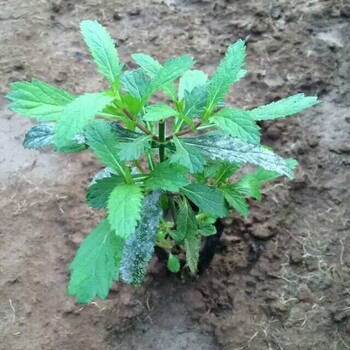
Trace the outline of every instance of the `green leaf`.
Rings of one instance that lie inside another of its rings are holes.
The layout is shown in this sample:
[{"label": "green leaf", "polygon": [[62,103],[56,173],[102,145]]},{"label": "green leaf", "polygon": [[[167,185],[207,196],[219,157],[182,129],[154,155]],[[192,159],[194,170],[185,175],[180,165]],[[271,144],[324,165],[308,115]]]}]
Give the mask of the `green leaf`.
[{"label": "green leaf", "polygon": [[183,241],[187,237],[193,236],[196,232],[198,227],[196,218],[194,213],[189,203],[185,197],[184,200],[181,202],[177,217],[176,224],[176,232],[175,236],[177,241]]},{"label": "green leaf", "polygon": [[245,217],[247,217],[249,213],[249,209],[248,204],[246,200],[236,189],[231,186],[222,186],[224,187],[220,187],[220,190],[223,194],[227,202],[238,212]]},{"label": "green leaf", "polygon": [[170,252],[168,259],[167,266],[170,271],[174,273],[176,273],[180,271],[180,262],[177,256],[173,255]]},{"label": "green leaf", "polygon": [[222,182],[224,182],[233,176],[233,175],[239,168],[239,166],[238,165],[234,163],[230,163],[226,161],[220,161],[215,173],[215,176],[212,176],[215,178],[215,182],[216,184]]},{"label": "green leaf", "polygon": [[86,196],[87,203],[90,207],[98,209],[103,209],[107,207],[108,200],[112,192],[116,186],[123,183],[123,179],[119,176],[111,174],[110,176],[99,179],[94,181],[88,188]]},{"label": "green leaf", "polygon": [[150,86],[148,90],[147,96],[149,97],[155,92],[176,79],[183,73],[189,69],[193,66],[195,62],[192,57],[188,55],[178,57],[167,60],[164,65],[156,74],[152,80]]},{"label": "green leaf", "polygon": [[54,137],[56,146],[59,150],[65,148],[75,137],[78,133],[82,132],[87,124],[113,100],[113,97],[103,95],[96,93],[85,94],[78,97],[73,101],[67,105],[63,112],[62,118],[58,120],[56,124]]},{"label": "green leaf", "polygon": [[261,201],[260,185],[256,178],[250,174],[246,174],[237,182],[232,186],[241,194],[249,196]]},{"label": "green leaf", "polygon": [[127,143],[120,143],[119,145],[120,149],[119,154],[119,158],[122,160],[132,160],[139,159],[144,152],[145,148],[150,148],[150,143],[149,143],[152,139],[152,135],[142,135],[136,139],[131,142]]},{"label": "green leaf", "polygon": [[238,81],[242,76],[241,69],[243,68],[245,59],[246,51],[245,43],[243,40],[239,40],[234,44],[229,46],[225,56],[221,61],[219,66],[217,70],[214,74],[209,83],[208,92],[209,96],[207,105],[209,113],[211,112],[218,102],[222,101],[229,89],[230,85]]},{"label": "green leaf", "polygon": [[172,164],[168,162],[163,162],[156,166],[154,170],[150,173],[145,183],[149,189],[160,189],[168,191],[177,191],[181,188],[189,184],[190,182],[186,176],[187,170],[186,168],[178,164]]},{"label": "green leaf", "polygon": [[[135,61],[151,79],[153,79],[161,69],[162,65],[156,60],[150,56],[142,53],[135,53],[137,54],[132,54],[132,57]],[[169,82],[171,83],[168,83],[162,88],[165,94],[174,101],[176,100],[176,90],[175,86],[173,82]]]},{"label": "green leaf", "polygon": [[34,118],[39,121],[54,121],[60,119],[65,106],[74,100],[74,96],[62,90],[38,80],[33,79],[31,82],[16,82],[11,84],[11,90],[6,96],[11,102],[9,109],[25,117]]},{"label": "green leaf", "polygon": [[49,122],[51,123],[41,123],[31,128],[25,135],[23,143],[23,147],[30,149],[37,149],[47,147],[53,145],[53,138],[55,123]]},{"label": "green leaf", "polygon": [[201,235],[205,237],[215,235],[217,232],[216,227],[213,225],[205,225],[207,226],[202,226],[199,231]]},{"label": "green leaf", "polygon": [[117,156],[119,150],[118,147],[118,142],[116,136],[116,131],[118,128],[113,124],[103,120],[94,120],[86,129],[85,133],[87,140],[88,145],[89,145],[100,161],[107,165],[113,169],[121,176],[125,179],[126,175],[125,166]]},{"label": "green leaf", "polygon": [[198,261],[199,260],[200,242],[201,242],[199,234],[195,234],[185,239],[186,258],[187,264],[188,265],[191,272],[191,273],[195,275],[197,271]]},{"label": "green leaf", "polygon": [[278,101],[253,109],[248,112],[251,118],[257,121],[264,120],[271,120],[288,116],[301,112],[303,110],[319,103],[317,97],[311,96],[306,98],[304,94],[300,93]]},{"label": "green leaf", "polygon": [[179,86],[179,90],[178,94],[179,96],[179,100],[183,99],[185,95],[185,90],[186,92],[191,93],[195,87],[205,85],[208,79],[208,76],[203,71],[197,70],[190,70],[186,72],[185,72],[181,78],[180,77]]},{"label": "green leaf", "polygon": [[208,87],[206,86],[197,86],[190,92],[186,91],[185,89],[184,96],[184,101],[185,105],[184,110],[184,114],[185,116],[196,117],[200,118],[204,112],[208,97]]},{"label": "green leaf", "polygon": [[230,108],[226,108],[221,110],[215,114],[209,119],[226,133],[231,136],[239,138],[250,143],[260,144],[260,128],[256,123],[249,115],[246,111],[238,109]]},{"label": "green leaf", "polygon": [[145,110],[145,114],[142,120],[154,122],[156,121],[163,120],[170,117],[175,116],[179,113],[165,103],[158,103],[160,104],[156,104],[146,107]]},{"label": "green leaf", "polygon": [[160,205],[160,201],[161,191],[154,191],[148,193],[145,197],[141,211],[142,215],[139,223],[134,233],[126,240],[121,263],[120,266],[120,273],[122,280],[126,283],[133,285],[141,285],[148,266],[153,254],[158,230],[163,212]]},{"label": "green leaf", "polygon": [[217,133],[213,133],[208,135],[200,136],[196,138],[181,138],[182,143],[193,148],[196,148],[212,160],[226,160],[232,163],[251,163],[262,167],[268,170],[277,172],[290,178],[293,178],[293,172],[290,168],[287,161],[264,147],[258,145],[247,143],[237,138],[227,136]]},{"label": "green leaf", "polygon": [[118,279],[119,273],[119,265],[124,243],[122,239],[118,238],[109,226],[107,220],[102,220],[96,228],[85,238],[78,251],[70,267],[72,271],[68,289],[68,295],[76,295],[78,303],[90,303],[96,295],[102,299],[106,298],[113,281]]},{"label": "green leaf", "polygon": [[145,75],[142,69],[136,69],[138,70],[127,71],[123,73],[121,80],[121,82],[123,86],[125,91],[126,91],[132,96],[139,100],[142,100],[146,95],[150,83],[146,79]]},{"label": "green leaf", "polygon": [[116,231],[116,235],[125,239],[131,234],[133,233],[136,227],[137,223],[141,216],[141,206],[143,197],[142,190],[139,186],[135,185],[122,184],[115,187],[110,195],[107,206],[108,212],[108,219],[112,229]]},{"label": "green leaf", "polygon": [[193,183],[181,189],[180,192],[186,196],[189,199],[197,206],[204,211],[210,214],[220,217],[225,217],[227,214],[227,209],[225,205],[224,198],[221,192],[219,192],[216,188],[200,183]]},{"label": "green leaf", "polygon": [[114,131],[118,141],[124,143],[129,143],[134,141],[140,137],[145,135],[143,133],[139,133],[137,132],[131,131],[123,127],[118,124],[113,122],[114,123],[109,123],[113,131]]},{"label": "green leaf", "polygon": [[180,140],[176,137],[174,137],[173,140],[176,148],[176,152],[170,158],[170,163],[177,163],[184,166],[189,169],[190,173],[197,173],[202,171],[205,163],[205,159],[199,150],[187,145]]},{"label": "green leaf", "polygon": [[106,29],[98,22],[94,20],[85,20],[80,23],[81,32],[94,60],[98,67],[99,72],[108,79],[111,84],[118,80],[120,74],[122,69],[122,65],[119,62],[118,54],[113,41],[110,35]]}]

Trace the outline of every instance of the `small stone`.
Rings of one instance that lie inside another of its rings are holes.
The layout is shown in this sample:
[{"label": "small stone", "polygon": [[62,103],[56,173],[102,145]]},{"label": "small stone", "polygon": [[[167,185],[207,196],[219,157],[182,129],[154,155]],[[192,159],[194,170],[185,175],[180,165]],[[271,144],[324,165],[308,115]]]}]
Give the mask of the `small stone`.
[{"label": "small stone", "polygon": [[115,21],[119,21],[122,20],[123,17],[121,15],[116,9],[113,14],[113,18]]},{"label": "small stone", "polygon": [[202,293],[196,290],[187,293],[187,298],[186,298],[188,302],[190,307],[195,311],[201,312],[205,312],[206,310],[206,306],[203,297]]},{"label": "small stone", "polygon": [[256,227],[258,226],[252,228],[251,235],[256,238],[261,239],[267,239],[277,234],[277,231],[271,228],[265,227]]},{"label": "small stone", "polygon": [[266,136],[270,139],[274,141],[280,138],[280,132],[278,128],[276,126],[272,125],[267,129],[266,134]]},{"label": "small stone", "polygon": [[319,142],[317,138],[312,138],[312,137],[307,141],[309,146],[309,147],[314,148],[318,146]]},{"label": "small stone", "polygon": [[291,263],[295,264],[299,264],[303,261],[303,257],[301,252],[300,251],[295,249],[296,250],[292,250],[289,255],[291,262]]}]

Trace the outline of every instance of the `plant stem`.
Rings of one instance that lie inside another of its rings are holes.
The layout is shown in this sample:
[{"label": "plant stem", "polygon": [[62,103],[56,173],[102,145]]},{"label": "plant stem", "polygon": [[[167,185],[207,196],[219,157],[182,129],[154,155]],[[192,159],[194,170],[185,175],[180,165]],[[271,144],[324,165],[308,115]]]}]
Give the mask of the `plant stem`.
[{"label": "plant stem", "polygon": [[[194,131],[189,128],[188,129],[184,129],[171,135],[166,138],[166,142],[167,141],[171,139],[175,136],[182,136],[192,132]],[[202,121],[200,120],[198,121],[194,124],[195,128],[195,129],[199,127],[201,125]]]},{"label": "plant stem", "polygon": [[158,139],[158,136],[153,134],[151,131],[146,128],[143,124],[136,121],[134,117],[129,111],[124,108],[122,111],[130,120],[134,122],[137,127],[138,128],[146,134],[149,135],[151,135],[153,139]]},{"label": "plant stem", "polygon": [[169,204],[170,206],[170,210],[172,217],[174,221],[174,225],[176,225],[177,217],[175,204],[174,199],[171,195],[168,195]]},{"label": "plant stem", "polygon": [[145,173],[145,170],[144,170],[139,162],[139,161],[136,160],[133,162],[134,164],[141,173]]},{"label": "plant stem", "polygon": [[158,125],[158,130],[159,134],[158,139],[160,143],[159,146],[159,158],[160,162],[164,162],[165,160],[165,144],[164,146],[165,138],[165,132],[166,130],[164,121],[160,121]]}]

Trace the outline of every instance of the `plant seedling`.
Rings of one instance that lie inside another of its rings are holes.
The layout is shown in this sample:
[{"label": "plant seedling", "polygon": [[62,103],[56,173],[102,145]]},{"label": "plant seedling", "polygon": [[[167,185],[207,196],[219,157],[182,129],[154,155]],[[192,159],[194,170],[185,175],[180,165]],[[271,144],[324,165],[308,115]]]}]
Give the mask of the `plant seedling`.
[{"label": "plant seedling", "polygon": [[[156,246],[166,254],[168,270],[175,273],[184,268],[196,275],[202,242],[217,234],[215,223],[218,219],[226,217],[234,210],[246,217],[249,211],[247,198],[261,199],[260,189],[263,184],[280,176],[291,178],[297,161],[283,158],[261,144],[258,122],[290,116],[318,103],[317,97],[306,97],[302,93],[249,110],[225,105],[224,99],[231,85],[242,79],[247,73],[244,67],[246,49],[244,41],[240,40],[229,46],[215,73],[209,78],[203,71],[192,69],[196,61],[189,55],[171,58],[162,64],[144,53],[136,53],[131,56],[139,68],[125,71],[119,59],[113,40],[104,27],[96,21],[84,20],[79,27],[100,73],[108,80],[109,88],[101,92],[77,96],[38,80],[13,83],[7,97],[11,101],[10,109],[23,116],[35,119],[38,123],[27,132],[23,143],[25,148],[36,149],[51,146],[54,150],[69,153],[90,149],[105,167],[96,174],[87,190],[86,200],[90,207],[106,211],[106,217],[85,238],[70,266],[71,274],[67,294],[75,295],[79,303],[90,303],[95,297],[106,298],[113,281],[119,280],[132,285],[141,285]],[[256,167],[255,171],[243,172],[241,168],[247,163]]]}]

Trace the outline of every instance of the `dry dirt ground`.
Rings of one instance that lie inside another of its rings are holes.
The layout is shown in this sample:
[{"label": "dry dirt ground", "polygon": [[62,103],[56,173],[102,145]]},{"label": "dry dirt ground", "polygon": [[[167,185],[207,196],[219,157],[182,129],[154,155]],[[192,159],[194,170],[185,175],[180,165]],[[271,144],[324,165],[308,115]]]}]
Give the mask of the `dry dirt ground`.
[{"label": "dry dirt ground", "polygon": [[[350,350],[350,215],[349,211],[350,155],[350,87],[350,5],[348,0],[215,0],[211,1],[151,0],[140,1],[64,0],[0,0],[0,7],[0,268],[0,350],[163,350],[197,349],[206,350],[313,350]],[[251,107],[296,93],[317,94],[323,103],[302,115],[263,125],[263,141],[285,156],[293,156],[301,162],[294,182],[280,181],[266,186],[262,202],[253,203],[250,217],[246,220],[238,216],[229,218],[219,249],[210,269],[195,282],[185,282],[166,273],[164,266],[154,261],[144,286],[140,290],[116,284],[107,300],[83,307],[66,296],[68,265],[84,235],[93,227],[101,214],[88,209],[84,203],[84,192],[92,176],[99,166],[88,152],[77,155],[61,155],[49,150],[40,152],[24,150],[21,146],[22,136],[32,123],[9,112],[4,97],[10,82],[35,77],[56,84],[76,93],[97,91],[106,84],[97,74],[78,31],[79,21],[87,18],[98,19],[110,30],[118,45],[120,55],[128,67],[132,64],[130,53],[142,51],[161,59],[186,52],[195,56],[199,67],[211,73],[228,45],[241,37],[248,42],[247,66],[250,74],[233,89],[230,103],[243,107]]]}]

